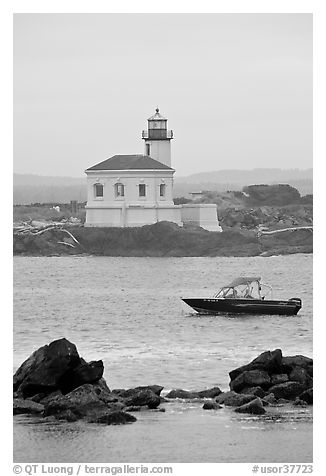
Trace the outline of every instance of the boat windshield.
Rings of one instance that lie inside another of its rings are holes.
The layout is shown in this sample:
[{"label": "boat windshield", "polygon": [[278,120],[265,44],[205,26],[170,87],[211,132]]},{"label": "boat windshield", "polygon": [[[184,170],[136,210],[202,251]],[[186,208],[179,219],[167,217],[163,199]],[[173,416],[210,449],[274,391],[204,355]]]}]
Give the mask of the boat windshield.
[{"label": "boat windshield", "polygon": [[253,278],[240,277],[234,280],[230,284],[219,289],[219,291],[213,296],[218,298],[251,299],[264,299],[268,294],[272,292],[272,288],[268,285],[266,285],[260,282],[261,277]]}]

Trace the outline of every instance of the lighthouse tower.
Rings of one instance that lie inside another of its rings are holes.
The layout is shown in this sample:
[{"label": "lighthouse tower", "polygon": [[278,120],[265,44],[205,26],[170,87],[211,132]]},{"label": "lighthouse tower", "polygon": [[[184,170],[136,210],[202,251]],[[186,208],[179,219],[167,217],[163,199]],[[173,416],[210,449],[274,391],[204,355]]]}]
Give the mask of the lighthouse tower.
[{"label": "lighthouse tower", "polygon": [[171,140],[173,137],[173,130],[167,130],[167,119],[162,116],[159,112],[159,108],[157,108],[155,114],[148,119],[148,130],[142,132],[142,137],[145,142],[145,149],[144,154],[170,167],[171,167]]}]

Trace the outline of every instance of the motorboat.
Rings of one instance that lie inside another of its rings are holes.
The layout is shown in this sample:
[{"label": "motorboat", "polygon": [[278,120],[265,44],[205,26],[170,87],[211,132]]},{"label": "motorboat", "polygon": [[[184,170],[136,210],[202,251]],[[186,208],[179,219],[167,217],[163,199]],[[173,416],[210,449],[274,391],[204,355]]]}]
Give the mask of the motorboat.
[{"label": "motorboat", "polygon": [[300,298],[293,298],[286,300],[274,300],[272,286],[261,283],[261,277],[251,277],[243,276],[235,279],[229,284],[220,288],[214,296],[205,298],[181,298],[184,302],[200,314],[249,314],[272,315],[296,315],[302,306],[302,302]]}]

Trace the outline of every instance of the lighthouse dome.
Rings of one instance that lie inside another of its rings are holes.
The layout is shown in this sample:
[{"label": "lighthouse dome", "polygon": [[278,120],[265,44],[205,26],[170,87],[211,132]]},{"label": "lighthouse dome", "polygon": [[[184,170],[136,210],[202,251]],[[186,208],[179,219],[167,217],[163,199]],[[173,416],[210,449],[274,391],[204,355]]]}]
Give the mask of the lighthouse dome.
[{"label": "lighthouse dome", "polygon": [[148,121],[153,121],[162,120],[166,121],[167,119],[160,114],[159,109],[157,106],[155,114],[149,118],[148,117]]}]

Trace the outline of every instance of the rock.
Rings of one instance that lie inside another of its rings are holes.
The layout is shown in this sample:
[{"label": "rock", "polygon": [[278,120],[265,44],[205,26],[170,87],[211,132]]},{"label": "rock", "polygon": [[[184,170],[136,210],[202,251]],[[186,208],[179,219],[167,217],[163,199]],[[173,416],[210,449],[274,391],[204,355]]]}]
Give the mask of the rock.
[{"label": "rock", "polygon": [[261,398],[265,397],[268,394],[259,386],[255,386],[257,387],[246,387],[242,389],[239,393],[244,394],[250,395],[254,395]]},{"label": "rock", "polygon": [[284,374],[272,374],[271,377],[271,385],[277,385],[289,381],[289,378],[287,374],[283,373]]},{"label": "rock", "polygon": [[306,401],[302,400],[298,397],[297,397],[295,401],[294,400],[293,405],[300,406],[304,407],[308,405]]},{"label": "rock", "polygon": [[262,400],[263,404],[265,401],[265,403],[270,404],[275,404],[277,403],[277,399],[276,399],[274,394],[273,393],[269,393],[269,394],[265,396]]},{"label": "rock", "polygon": [[246,387],[256,387],[258,386],[267,388],[270,386],[271,380],[269,374],[264,370],[256,369],[254,370],[248,370],[243,372],[230,382],[230,389],[236,392],[240,391]]},{"label": "rock", "polygon": [[54,415],[55,419],[58,420],[64,420],[70,422],[74,422],[78,420],[79,418],[76,414],[71,411],[72,410],[67,409]]},{"label": "rock", "polygon": [[179,398],[182,399],[189,399],[210,398],[214,398],[221,394],[222,393],[219,387],[212,387],[212,388],[200,391],[190,391],[179,389],[175,389],[170,391],[165,397],[171,399]]},{"label": "rock", "polygon": [[124,410],[126,412],[136,412],[141,411],[141,408],[143,407],[139,406],[128,406],[130,407],[125,407]]},{"label": "rock", "polygon": [[196,392],[199,398],[214,398],[221,394],[222,392],[220,388],[218,387],[213,387],[209,389]]},{"label": "rock", "polygon": [[13,413],[14,415],[19,414],[39,414],[43,412],[44,410],[44,405],[41,404],[30,400],[18,399],[14,399],[13,402]]},{"label": "rock", "polygon": [[[40,403],[42,399],[43,399],[49,394],[44,393],[40,393],[31,397],[27,397],[27,399],[33,401],[37,403]],[[14,392],[14,398],[21,398],[21,396],[19,396],[19,392]]]},{"label": "rock", "polygon": [[222,393],[214,400],[219,404],[223,404],[227,406],[241,406],[257,398],[253,395],[251,395],[239,394],[233,391],[229,391],[229,392]]},{"label": "rock", "polygon": [[266,411],[263,407],[262,401],[258,396],[257,398],[239,407],[235,408],[235,412],[240,413],[247,413],[254,414],[258,415],[266,413]]},{"label": "rock", "polygon": [[123,398],[127,398],[132,396],[140,391],[145,390],[149,390],[158,396],[160,396],[161,392],[162,391],[164,387],[163,386],[155,385],[150,385],[148,386],[139,386],[134,388],[128,389],[114,389],[113,388],[112,393],[116,394]]},{"label": "rock", "polygon": [[57,390],[47,395],[46,394],[42,394],[42,395],[46,395],[40,400],[40,403],[42,403],[42,405],[46,405],[52,401],[58,399],[58,398],[63,396],[62,392],[59,390]]},{"label": "rock", "polygon": [[295,367],[302,367],[307,369],[312,368],[313,364],[313,359],[310,358],[302,355],[297,355],[293,356],[287,356],[282,358],[282,365],[289,367],[293,369]]},{"label": "rock", "polygon": [[289,381],[281,384],[275,385],[269,388],[268,392],[274,394],[277,399],[283,398],[289,400],[293,400],[302,393],[305,389],[304,385],[298,382],[293,382]]},{"label": "rock", "polygon": [[206,402],[205,402],[202,408],[205,410],[216,410],[221,408],[223,407],[214,401],[208,401]]},{"label": "rock", "polygon": [[110,391],[109,387],[108,387],[104,378],[102,377],[100,380],[95,383],[92,384],[94,390],[99,399],[105,403],[109,404],[121,401],[122,399],[116,394]]},{"label": "rock", "polygon": [[291,402],[287,399],[283,398],[279,398],[277,401],[277,405],[283,405],[288,404]]},{"label": "rock", "polygon": [[67,410],[72,411],[78,418],[82,418],[86,416],[90,413],[102,413],[108,410],[108,406],[102,401],[99,398],[91,384],[86,384],[61,397],[58,397],[52,400],[45,406],[44,415],[45,416],[61,414]]},{"label": "rock", "polygon": [[132,415],[123,411],[115,411],[111,412],[108,412],[98,417],[87,420],[91,423],[97,423],[109,425],[117,425],[131,423],[137,421],[137,419]]},{"label": "rock", "polygon": [[124,399],[125,405],[128,406],[147,406],[152,409],[156,408],[160,405],[161,401],[160,397],[148,388],[146,388],[141,390],[133,389],[135,391],[130,396]]},{"label": "rock", "polygon": [[298,399],[305,401],[307,404],[312,405],[313,403],[313,388],[309,388],[299,395]]},{"label": "rock", "polygon": [[191,392],[186,390],[178,389],[173,389],[175,390],[171,390],[165,397],[169,399],[174,399],[178,398],[183,399],[194,399],[199,398],[197,392]]},{"label": "rock", "polygon": [[64,338],[52,342],[48,345],[43,346],[34,352],[19,368],[16,372],[13,379],[14,391],[20,390],[25,398],[40,393],[50,393],[59,388],[58,383],[64,376],[64,374],[80,364],[80,358],[75,345]]},{"label": "rock", "polygon": [[313,380],[306,369],[307,368],[295,366],[289,375],[289,380],[294,381],[301,383],[306,389],[311,388],[313,384]]},{"label": "rock", "polygon": [[94,383],[98,381],[102,378],[104,369],[103,362],[102,360],[97,361],[93,361],[88,363],[81,359],[81,363],[75,367],[69,370],[62,375],[58,382],[58,386],[64,394],[69,392],[74,389],[84,384],[89,383]]},{"label": "rock", "polygon": [[270,372],[277,373],[277,371],[280,367],[282,363],[282,351],[279,349],[272,351],[268,351],[264,352],[248,364],[233,370],[229,374],[231,381],[235,379],[238,376],[245,371],[256,370],[264,370]]}]

